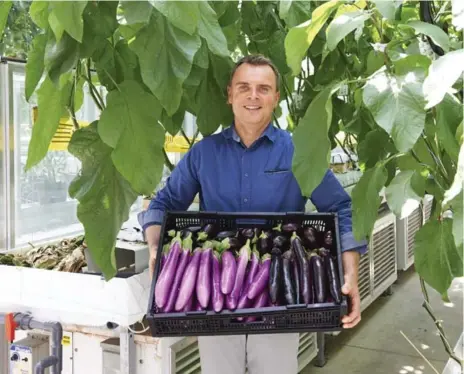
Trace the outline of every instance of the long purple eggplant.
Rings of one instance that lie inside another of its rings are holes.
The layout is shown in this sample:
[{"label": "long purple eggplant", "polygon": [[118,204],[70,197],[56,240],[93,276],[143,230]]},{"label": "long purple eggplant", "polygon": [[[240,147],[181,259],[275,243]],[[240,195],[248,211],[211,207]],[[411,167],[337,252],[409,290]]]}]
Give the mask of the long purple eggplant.
[{"label": "long purple eggplant", "polygon": [[266,254],[262,257],[262,261],[259,268],[258,272],[254,278],[250,286],[248,291],[247,296],[250,300],[254,300],[263,290],[268,288],[270,270],[271,258],[271,254]]},{"label": "long purple eggplant", "polygon": [[[261,293],[255,300],[252,306],[254,309],[263,308],[269,306],[270,302],[270,299],[268,289],[264,289]],[[251,316],[246,318],[246,322],[251,322],[256,321],[257,317]]]},{"label": "long purple eggplant", "polygon": [[239,256],[237,260],[237,269],[234,286],[232,291],[230,295],[231,298],[230,302],[233,310],[237,307],[237,306],[242,288],[243,283],[245,279],[246,270],[250,259],[251,250],[250,245],[250,239],[247,239],[246,243],[240,250]]},{"label": "long purple eggplant", "polygon": [[338,270],[329,250],[325,249],[320,249],[319,251],[324,263],[324,266],[328,281],[330,293],[333,299],[337,304],[341,303],[342,296],[341,293],[341,286],[338,273]]},{"label": "long purple eggplant", "polygon": [[174,279],[179,257],[181,253],[181,244],[180,231],[172,241],[170,249],[170,255],[168,258],[167,262],[159,276],[155,288],[155,293],[156,305],[160,308],[164,308],[164,307],[168,301],[169,295]]},{"label": "long purple eggplant", "polygon": [[169,244],[165,244],[163,247],[162,255],[161,260],[160,268],[160,272],[161,274],[162,270],[166,264],[167,262],[168,257],[170,252],[169,251],[170,246]]},{"label": "long purple eggplant", "polygon": [[295,257],[296,256],[293,256],[291,261],[293,280],[295,288],[295,298],[296,304],[300,304],[301,297],[300,284],[300,279],[298,267],[298,263]]},{"label": "long purple eggplant", "polygon": [[231,251],[225,250],[222,254],[221,258],[222,260],[221,288],[221,292],[225,295],[227,295],[231,293],[233,289],[235,281],[237,264],[236,263],[235,257]]},{"label": "long purple eggplant", "polygon": [[314,284],[315,298],[315,302],[320,303],[325,303],[327,296],[327,279],[326,272],[324,268],[322,259],[317,253],[313,252],[309,256],[310,267],[312,271]]},{"label": "long purple eggplant", "polygon": [[260,266],[259,255],[258,251],[255,248],[252,252],[251,260],[249,264],[249,269],[248,269],[245,281],[243,284],[241,295],[240,295],[237,307],[239,309],[247,308],[251,305],[251,301],[248,297],[248,293],[249,289],[259,270]]},{"label": "long purple eggplant", "polygon": [[221,291],[221,267],[220,256],[218,252],[214,250],[213,254],[212,265],[212,290],[211,301],[212,307],[215,312],[219,312],[222,311],[224,304],[224,295]]},{"label": "long purple eggplant", "polygon": [[203,251],[201,247],[197,247],[194,251],[191,260],[188,265],[183,277],[178,295],[175,306],[175,310],[179,312],[183,310],[193,293],[195,289],[199,266],[201,255]]},{"label": "long purple eggplant", "polygon": [[282,253],[280,249],[276,247],[274,247],[271,252],[271,262],[269,278],[269,292],[272,304],[277,306],[280,301],[282,294],[283,290],[283,286],[282,261]]},{"label": "long purple eggplant", "polygon": [[305,251],[300,237],[294,233],[292,236],[291,241],[292,249],[295,255],[298,262],[299,275],[300,285],[300,291],[302,299],[304,304],[311,304],[313,301],[311,272],[308,259]]},{"label": "long purple eggplant", "polygon": [[179,259],[177,268],[175,271],[175,276],[171,291],[169,297],[168,301],[164,309],[165,314],[173,311],[179,292],[179,288],[186,268],[190,260],[192,248],[192,234],[190,231],[189,233],[182,243],[182,251]]},{"label": "long purple eggplant", "polygon": [[207,308],[209,303],[211,292],[211,273],[212,257],[213,245],[211,241],[206,241],[203,245],[203,251],[201,257],[200,262],[196,284],[196,292],[199,303],[203,308]]}]

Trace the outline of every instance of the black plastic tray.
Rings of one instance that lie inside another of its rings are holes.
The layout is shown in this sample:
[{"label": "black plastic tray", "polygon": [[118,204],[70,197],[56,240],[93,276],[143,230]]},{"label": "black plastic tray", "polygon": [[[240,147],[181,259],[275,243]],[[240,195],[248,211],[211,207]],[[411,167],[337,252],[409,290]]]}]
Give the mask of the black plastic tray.
[{"label": "black plastic tray", "polygon": [[[336,257],[340,282],[344,280],[341,255],[340,238],[338,223],[338,217],[336,213],[247,213],[210,212],[182,211],[180,212],[166,212],[161,230],[160,242],[151,289],[147,315],[153,337],[186,336],[202,336],[302,332],[325,332],[342,330],[341,318],[347,313],[347,298],[343,294],[341,303],[306,304],[287,306],[268,307],[257,309],[238,309],[234,311],[224,310],[219,313],[212,311],[196,311],[190,312],[160,313],[156,312],[154,291],[159,272],[163,238],[166,232],[172,229],[178,230],[190,225],[202,225],[208,223],[218,223],[221,229],[234,229],[238,227],[261,227],[272,228],[280,223],[293,222],[298,222],[306,225],[310,224],[319,230],[331,229],[334,234],[331,252]],[[260,321],[250,322],[238,322],[237,317],[260,317]]]}]

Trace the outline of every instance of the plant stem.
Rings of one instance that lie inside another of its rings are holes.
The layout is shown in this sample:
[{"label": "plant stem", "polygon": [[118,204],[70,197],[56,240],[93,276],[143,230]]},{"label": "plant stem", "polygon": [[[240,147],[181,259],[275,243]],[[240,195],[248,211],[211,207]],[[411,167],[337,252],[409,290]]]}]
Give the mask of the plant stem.
[{"label": "plant stem", "polygon": [[174,166],[171,162],[164,148],[163,149],[163,154],[166,166],[167,166],[172,173],[172,170],[173,172]]},{"label": "plant stem", "polygon": [[440,320],[438,320],[433,311],[431,307],[428,294],[424,280],[421,276],[420,278],[421,289],[424,297],[424,301],[422,305],[428,313],[433,320],[440,334],[440,337],[445,347],[446,352],[448,353],[450,357],[454,360],[460,365],[462,370],[464,362],[459,359],[454,352],[450,345],[445,333]]},{"label": "plant stem", "polygon": [[79,60],[78,60],[74,77],[71,92],[70,100],[69,104],[68,111],[71,117],[73,124],[74,130],[78,130],[79,129],[79,125],[76,118],[75,109],[75,98],[77,86],[77,78],[80,74],[81,65],[81,61]]},{"label": "plant stem", "polygon": [[182,134],[184,138],[187,142],[189,146],[189,148],[190,148],[192,144],[189,139],[184,130],[184,129],[181,128],[181,134]]},{"label": "plant stem", "polygon": [[438,169],[438,170],[448,185],[448,188],[450,184],[451,184],[449,180],[446,169],[443,164],[440,158],[434,153],[433,148],[426,137],[425,137],[424,133],[422,133],[422,137],[431,156],[434,160],[437,165]]},{"label": "plant stem", "polygon": [[88,59],[87,62],[87,77],[84,76],[84,77],[89,85],[90,93],[95,103],[101,112],[102,111],[104,110],[104,106],[103,101],[101,97],[92,82],[91,71],[90,65],[92,60]]}]

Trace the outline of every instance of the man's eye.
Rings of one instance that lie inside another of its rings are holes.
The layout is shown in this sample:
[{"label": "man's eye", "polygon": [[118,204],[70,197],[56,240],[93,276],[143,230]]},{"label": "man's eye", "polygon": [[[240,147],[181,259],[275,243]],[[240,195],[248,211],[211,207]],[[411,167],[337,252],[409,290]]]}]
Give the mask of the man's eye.
[{"label": "man's eye", "polygon": [[265,87],[262,87],[261,90],[263,93],[268,93],[269,92],[269,88]]},{"label": "man's eye", "polygon": [[248,88],[248,86],[240,86],[239,89],[241,91],[246,91]]}]

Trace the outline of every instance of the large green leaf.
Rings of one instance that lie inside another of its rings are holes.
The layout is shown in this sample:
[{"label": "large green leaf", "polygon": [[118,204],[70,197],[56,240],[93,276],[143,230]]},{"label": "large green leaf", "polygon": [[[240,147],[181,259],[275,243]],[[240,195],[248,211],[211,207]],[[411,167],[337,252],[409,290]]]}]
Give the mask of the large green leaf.
[{"label": "large green leaf", "polygon": [[464,28],[464,4],[462,1],[458,0],[451,0],[452,6],[452,23],[456,28],[458,30],[462,31]]},{"label": "large green leaf", "polygon": [[198,3],[200,15],[200,20],[198,26],[198,32],[200,36],[204,38],[207,42],[209,49],[215,54],[219,56],[226,56],[226,57],[230,55],[227,45],[227,41],[225,36],[218,22],[216,13],[206,1],[203,1]]},{"label": "large green leaf", "polygon": [[464,235],[464,225],[463,214],[464,210],[463,201],[463,193],[459,193],[454,199],[451,203],[453,210],[453,235],[455,243],[457,249],[462,253],[463,249]]},{"label": "large green leaf", "polygon": [[442,102],[439,103],[436,108],[436,118],[437,130],[436,132],[439,140],[443,148],[448,154],[454,162],[457,162],[459,153],[459,144],[455,136],[457,129],[463,118],[463,108],[461,103],[453,96],[447,94]]},{"label": "large green leaf", "polygon": [[285,22],[288,28],[291,28],[301,24],[311,18],[311,1],[294,1],[280,1],[279,8],[279,15]]},{"label": "large green leaf", "polygon": [[415,268],[419,275],[432,287],[442,295],[446,295],[449,288],[454,277],[459,277],[463,276],[463,261],[462,254],[457,250],[453,239],[452,224],[452,219],[446,218],[442,220],[430,220],[416,233],[415,238],[414,252],[415,262]]},{"label": "large green leaf", "polygon": [[292,162],[292,168],[296,178],[304,196],[310,197],[315,188],[319,185],[328,169],[330,160],[330,141],[328,137],[328,132],[332,119],[332,95],[339,87],[339,85],[327,87],[316,96],[309,106],[304,116],[300,121],[292,136],[295,149]]},{"label": "large green leaf", "polygon": [[159,100],[169,115],[173,115],[179,107],[182,95],[182,84],[190,73],[194,57],[201,45],[201,38],[197,35],[190,35],[170,25],[168,21],[161,15],[156,17],[152,17],[150,23],[143,29],[139,33],[136,38],[130,45],[131,49],[138,55],[144,82]]},{"label": "large green leaf", "polygon": [[88,1],[80,0],[78,1],[52,1],[52,12],[62,27],[71,37],[80,42],[82,42],[83,34],[83,19],[82,15]]},{"label": "large green leaf", "polygon": [[146,0],[141,1],[121,1],[121,7],[123,11],[124,17],[128,25],[139,23],[148,23],[150,19],[153,10],[153,6]]},{"label": "large green leaf", "polygon": [[450,188],[446,191],[444,196],[443,205],[446,206],[451,200],[455,199],[458,194],[462,194],[463,190],[464,178],[464,142],[460,148],[459,156],[457,165],[456,174],[454,175],[454,179],[452,184]]},{"label": "large green leaf", "polygon": [[417,33],[421,33],[430,37],[434,43],[442,48],[446,52],[448,52],[450,48],[450,41],[448,35],[439,27],[435,25],[428,23],[420,21],[411,21],[405,24],[413,28],[414,28]]},{"label": "large green leaf", "polygon": [[326,31],[327,37],[327,46],[329,50],[334,50],[340,41],[344,39],[347,35],[356,29],[363,26],[366,20],[370,18],[370,14],[362,10],[359,10],[351,12],[345,13],[339,16],[332,21]]},{"label": "large green leaf", "polygon": [[115,83],[119,83],[122,81],[122,77],[118,77],[117,72],[115,56],[115,50],[112,45],[108,40],[105,40],[98,50],[96,50],[92,57],[95,64],[95,68],[98,75],[99,80],[102,85],[106,87],[109,92],[116,89]]},{"label": "large green leaf", "polygon": [[0,4],[0,42],[3,38],[3,35],[5,26],[7,22],[9,13],[12,5],[14,3],[11,1],[2,1]]},{"label": "large green leaf", "polygon": [[[107,281],[116,274],[115,245],[116,239],[122,225],[129,217],[129,212],[138,195],[118,171],[114,165],[111,157],[113,149],[102,142],[98,134],[98,125],[96,121],[89,126],[78,130],[73,135],[68,148],[69,152],[81,161],[82,165],[81,173],[74,179],[69,188],[70,196],[80,201],[77,210],[77,216],[83,224],[85,231],[85,240],[93,260],[102,271]],[[147,169],[146,173],[151,173]]]},{"label": "large green leaf", "polygon": [[31,49],[28,55],[28,59],[26,65],[26,85],[25,90],[26,100],[28,101],[34,92],[43,74],[44,68],[44,63],[45,49],[47,42],[47,35],[43,34],[39,34],[34,38]]},{"label": "large green leaf", "polygon": [[117,89],[109,93],[107,99],[107,105],[101,116],[99,124],[99,133],[103,141],[115,150],[112,153],[112,159],[116,168],[131,185],[134,190],[141,194],[150,194],[159,182],[164,162],[162,150],[164,146],[164,131],[158,123],[160,116],[161,108],[156,98],[151,94],[147,92],[135,81],[123,81]]},{"label": "large green leaf", "polygon": [[416,71],[417,69],[427,71],[432,61],[425,55],[416,54],[414,55],[408,55],[405,57],[394,61],[393,64],[395,68],[396,75],[405,75],[410,72]]},{"label": "large green leaf", "polygon": [[298,75],[301,70],[301,63],[306,54],[307,51],[314,39],[330,16],[342,3],[332,0],[321,5],[313,11],[311,19],[304,23],[290,29],[285,40],[285,52],[288,66],[291,68],[294,75]]},{"label": "large green leaf", "polygon": [[387,133],[383,129],[377,128],[367,133],[366,137],[359,144],[357,150],[359,158],[360,163],[365,165],[367,169],[374,167],[378,161],[383,160],[389,153],[393,153],[395,150],[393,145]]},{"label": "large green leaf", "polygon": [[229,126],[232,122],[233,118],[233,114],[231,109],[227,103],[227,97],[225,91],[226,86],[222,83],[227,75],[228,71],[220,68],[226,64],[221,62],[222,57],[217,59],[212,56],[210,60],[210,67],[201,82],[197,92],[196,102],[197,114],[197,124],[200,132],[203,136],[207,136],[215,132],[220,125]]},{"label": "large green leaf", "polygon": [[383,17],[389,20],[395,20],[395,15],[398,7],[402,4],[403,0],[373,0],[373,2]]},{"label": "large green leaf", "polygon": [[61,75],[70,71],[75,65],[78,59],[79,53],[79,43],[65,32],[59,41],[57,42],[53,34],[49,32],[49,37],[45,49],[44,65],[50,79],[56,84],[59,80]]},{"label": "large green leaf", "polygon": [[374,168],[366,170],[353,189],[351,195],[352,199],[353,221],[353,234],[356,240],[361,240],[371,235],[373,228],[378,216],[378,209],[381,201],[380,192],[388,179],[387,171],[382,163],[378,163]]},{"label": "large green leaf", "polygon": [[396,175],[386,189],[386,198],[389,206],[395,214],[398,217],[402,219],[408,216],[417,208],[418,208],[425,192],[425,180],[417,171],[411,170],[403,171]]},{"label": "large green leaf", "polygon": [[58,128],[60,119],[65,109],[65,104],[69,99],[70,88],[71,84],[70,81],[66,81],[60,90],[49,78],[45,78],[37,92],[39,111],[37,121],[33,126],[31,140],[28,149],[28,156],[26,166],[26,171],[39,163],[43,159],[47,153],[50,143]]},{"label": "large green leaf", "polygon": [[425,120],[424,100],[422,92],[422,85],[415,73],[410,73],[403,77],[388,76],[386,73],[378,73],[371,78],[364,87],[363,98],[365,104],[373,115],[376,121],[392,138],[397,149],[401,152],[405,152],[411,149],[418,139],[424,128]]},{"label": "large green leaf", "polygon": [[38,26],[43,29],[45,29],[48,27],[49,7],[49,1],[32,1],[29,11],[30,16],[34,23]]},{"label": "large green leaf", "polygon": [[177,135],[182,127],[186,111],[186,108],[181,104],[178,111],[172,116],[168,116],[165,110],[163,110],[161,116],[160,121],[163,126],[167,132],[173,136]]},{"label": "large green leaf", "polygon": [[171,24],[185,32],[191,35],[193,35],[197,29],[197,26],[200,19],[199,3],[194,1],[181,1],[157,0],[152,2],[153,6],[168,19]]},{"label": "large green leaf", "polygon": [[457,50],[447,53],[433,62],[430,67],[428,75],[425,80],[423,86],[423,90],[426,101],[426,105],[425,108],[428,109],[433,107],[442,101],[446,94],[462,74],[464,70],[464,49]]}]

